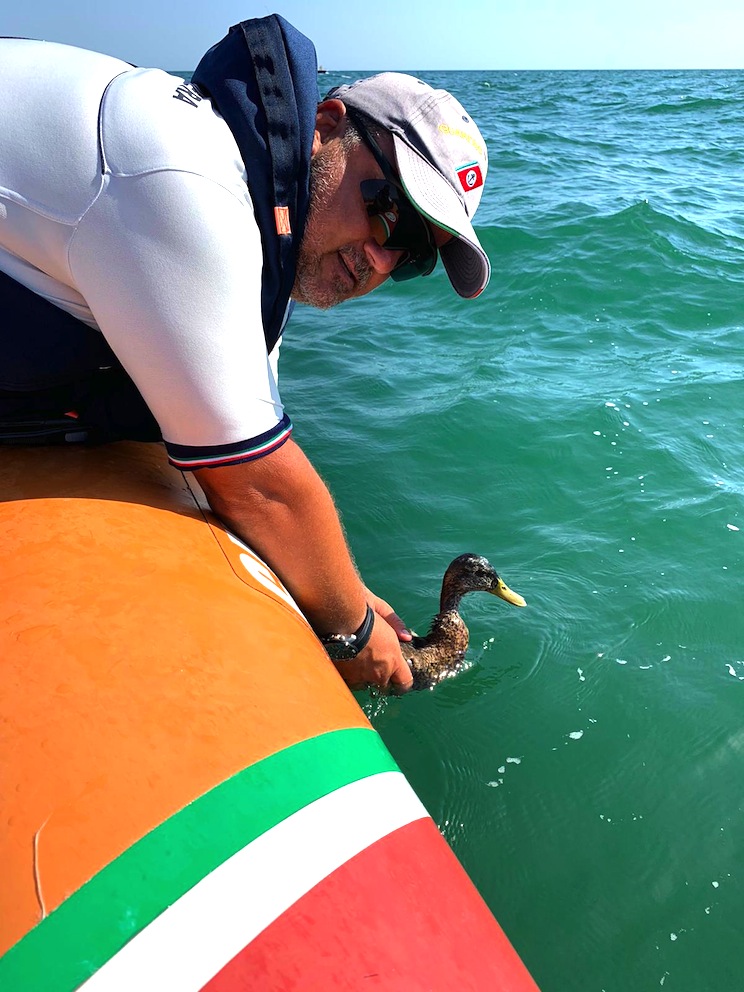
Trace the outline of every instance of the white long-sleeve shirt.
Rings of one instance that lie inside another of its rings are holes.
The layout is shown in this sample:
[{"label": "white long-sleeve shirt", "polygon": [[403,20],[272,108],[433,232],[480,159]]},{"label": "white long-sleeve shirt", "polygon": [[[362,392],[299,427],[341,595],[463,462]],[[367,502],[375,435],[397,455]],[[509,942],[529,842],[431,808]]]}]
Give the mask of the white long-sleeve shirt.
[{"label": "white long-sleeve shirt", "polygon": [[[246,181],[245,167],[230,129],[208,101],[181,79],[160,70],[136,68],[111,57],[53,43],[0,39],[0,270],[103,333],[159,423],[171,460],[183,467],[228,463],[264,453],[282,442],[291,428],[278,393],[275,363],[267,356],[261,317],[261,242]],[[2,333],[25,333],[23,328],[5,328]]]}]

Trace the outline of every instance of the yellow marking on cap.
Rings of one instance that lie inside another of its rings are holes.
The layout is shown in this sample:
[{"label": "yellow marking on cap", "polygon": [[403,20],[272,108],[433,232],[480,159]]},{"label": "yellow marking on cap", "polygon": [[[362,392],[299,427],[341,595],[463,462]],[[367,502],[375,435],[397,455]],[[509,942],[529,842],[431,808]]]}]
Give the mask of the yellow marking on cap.
[{"label": "yellow marking on cap", "polygon": [[452,127],[442,121],[438,127],[442,133],[461,138],[470,144],[482,158],[484,155],[484,148],[476,140],[473,136],[461,129]]}]

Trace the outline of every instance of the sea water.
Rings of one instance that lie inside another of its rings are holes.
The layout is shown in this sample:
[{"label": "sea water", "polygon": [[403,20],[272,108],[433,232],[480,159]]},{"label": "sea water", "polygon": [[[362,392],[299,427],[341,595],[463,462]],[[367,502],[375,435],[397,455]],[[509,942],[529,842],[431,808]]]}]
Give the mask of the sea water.
[{"label": "sea water", "polygon": [[[465,550],[485,554],[529,606],[522,611],[485,595],[472,595],[461,606],[472,635],[467,670],[429,692],[381,700],[362,692],[358,698],[544,992],[727,992],[744,987],[741,915],[744,897],[744,382],[744,72],[420,72],[427,82],[450,89],[477,120],[490,148],[490,170],[475,226],[494,267],[489,289],[475,302],[458,299],[442,270],[324,313],[298,307],[283,346],[279,383],[298,440],[331,486],[362,576],[416,629],[423,630],[437,606],[440,581],[448,561]],[[350,72],[320,76],[323,89],[356,77]]]}]

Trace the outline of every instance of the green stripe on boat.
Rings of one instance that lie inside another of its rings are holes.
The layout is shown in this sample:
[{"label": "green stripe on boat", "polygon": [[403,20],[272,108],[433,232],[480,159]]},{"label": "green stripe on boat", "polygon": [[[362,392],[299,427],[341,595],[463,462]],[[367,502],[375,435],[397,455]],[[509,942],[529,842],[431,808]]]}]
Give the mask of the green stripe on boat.
[{"label": "green stripe on boat", "polygon": [[77,890],[0,959],[0,988],[19,992],[73,992],[140,931],[215,868],[271,828],[305,806],[347,784],[381,772],[399,770],[375,730],[357,728],[332,732],[294,745],[255,764],[212,789],[147,834]]}]

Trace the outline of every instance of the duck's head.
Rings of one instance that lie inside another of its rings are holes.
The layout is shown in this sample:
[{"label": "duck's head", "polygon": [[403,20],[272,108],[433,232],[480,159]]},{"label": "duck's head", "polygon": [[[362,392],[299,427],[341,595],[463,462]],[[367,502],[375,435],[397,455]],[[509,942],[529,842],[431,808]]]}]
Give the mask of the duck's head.
[{"label": "duck's head", "polygon": [[509,589],[486,558],[472,553],[467,553],[459,556],[450,564],[444,576],[442,588],[442,609],[446,603],[457,603],[461,597],[467,593],[479,591],[491,593],[516,606],[523,607],[527,605],[523,597]]}]

